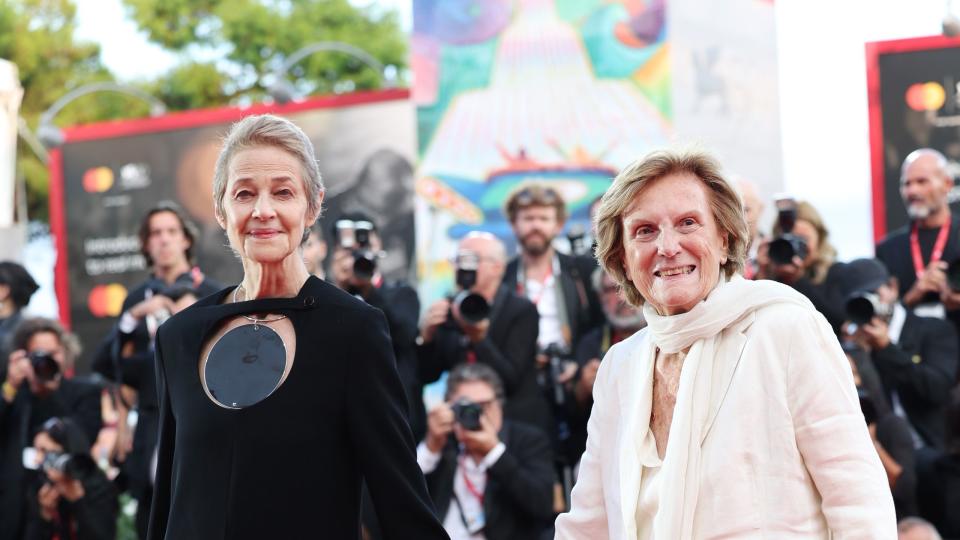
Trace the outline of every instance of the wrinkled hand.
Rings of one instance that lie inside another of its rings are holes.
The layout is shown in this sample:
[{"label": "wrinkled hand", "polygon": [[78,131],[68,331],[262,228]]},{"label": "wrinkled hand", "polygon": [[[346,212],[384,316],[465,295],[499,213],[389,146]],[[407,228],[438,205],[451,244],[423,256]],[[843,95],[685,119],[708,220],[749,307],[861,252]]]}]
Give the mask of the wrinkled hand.
[{"label": "wrinkled hand", "polygon": [[920,275],[914,284],[903,297],[903,301],[907,306],[912,306],[920,302],[929,293],[941,294],[949,291],[945,272],[948,266],[947,262],[941,261],[936,261],[929,264]]},{"label": "wrinkled hand", "polygon": [[427,433],[425,441],[427,448],[434,453],[439,453],[445,445],[450,433],[453,432],[455,420],[452,408],[446,403],[441,403],[431,409],[427,417]]},{"label": "wrinkled hand", "polygon": [[458,440],[463,443],[468,453],[472,454],[476,458],[482,459],[485,456],[500,442],[497,431],[495,430],[492,422],[488,417],[486,413],[480,415],[480,430],[475,431],[467,430],[458,424],[454,426],[454,431]]},{"label": "wrinkled hand", "polygon": [[432,341],[438,327],[446,322],[450,308],[450,302],[446,299],[441,299],[430,306],[424,316],[420,331],[420,335],[424,343],[428,343]]}]

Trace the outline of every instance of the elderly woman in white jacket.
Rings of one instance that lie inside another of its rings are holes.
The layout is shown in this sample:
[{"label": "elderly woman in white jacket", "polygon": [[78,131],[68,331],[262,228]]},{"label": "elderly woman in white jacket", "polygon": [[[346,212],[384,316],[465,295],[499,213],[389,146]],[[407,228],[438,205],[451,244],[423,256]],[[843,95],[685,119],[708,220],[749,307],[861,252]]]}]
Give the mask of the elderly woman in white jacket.
[{"label": "elderly woman in white jacket", "polygon": [[740,200],[711,157],[699,152],[676,153],[660,151],[622,170],[602,200],[596,219],[598,241],[597,256],[604,268],[618,281],[627,300],[643,307],[648,327],[610,349],[603,360],[594,389],[594,403],[571,509],[556,520],[556,539],[616,539],[661,540],[727,538],[806,539],[896,539],[895,513],[888,483],[863,418],[848,363],[829,325],[804,296],[779,283],[746,281],[741,276],[748,236]]}]

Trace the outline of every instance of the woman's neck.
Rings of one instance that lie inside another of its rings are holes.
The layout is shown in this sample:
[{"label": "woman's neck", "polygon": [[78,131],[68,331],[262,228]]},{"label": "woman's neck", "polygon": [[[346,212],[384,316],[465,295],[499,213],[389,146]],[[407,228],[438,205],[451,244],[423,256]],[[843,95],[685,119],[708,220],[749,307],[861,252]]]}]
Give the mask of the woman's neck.
[{"label": "woman's neck", "polygon": [[295,256],[290,256],[277,263],[262,264],[244,259],[244,276],[240,284],[243,288],[245,301],[263,298],[284,297],[288,298],[297,296],[305,281],[309,278],[309,274],[302,260]]}]

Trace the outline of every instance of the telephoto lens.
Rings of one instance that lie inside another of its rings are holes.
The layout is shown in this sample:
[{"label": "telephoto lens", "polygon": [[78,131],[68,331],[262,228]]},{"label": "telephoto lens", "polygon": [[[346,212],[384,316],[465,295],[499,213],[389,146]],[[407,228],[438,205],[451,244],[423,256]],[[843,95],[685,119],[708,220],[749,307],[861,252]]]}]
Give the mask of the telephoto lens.
[{"label": "telephoto lens", "polygon": [[54,380],[60,374],[60,368],[59,364],[49,352],[37,350],[39,351],[30,352],[28,356],[37,379],[45,382]]}]

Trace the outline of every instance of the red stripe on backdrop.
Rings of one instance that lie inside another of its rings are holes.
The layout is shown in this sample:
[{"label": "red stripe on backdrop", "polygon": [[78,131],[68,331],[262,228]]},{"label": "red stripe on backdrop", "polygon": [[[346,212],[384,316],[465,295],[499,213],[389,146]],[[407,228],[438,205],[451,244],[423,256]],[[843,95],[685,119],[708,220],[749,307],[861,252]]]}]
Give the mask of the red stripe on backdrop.
[{"label": "red stripe on backdrop", "polygon": [[411,90],[404,88],[382,90],[316,97],[283,105],[273,104],[256,104],[246,107],[228,107],[212,109],[199,109],[168,114],[162,116],[129,120],[111,121],[72,127],[63,129],[66,143],[158,132],[202,126],[210,124],[236,121],[248,115],[271,113],[281,115],[307,110],[333,108],[404,99],[409,99]]},{"label": "red stripe on backdrop", "polygon": [[54,275],[55,290],[58,301],[58,306],[61,323],[69,330],[71,326],[71,320],[69,294],[68,265],[65,224],[65,187],[63,173],[62,151],[57,147],[49,151],[48,167],[49,171],[49,203],[50,225],[56,252],[56,259]]}]

